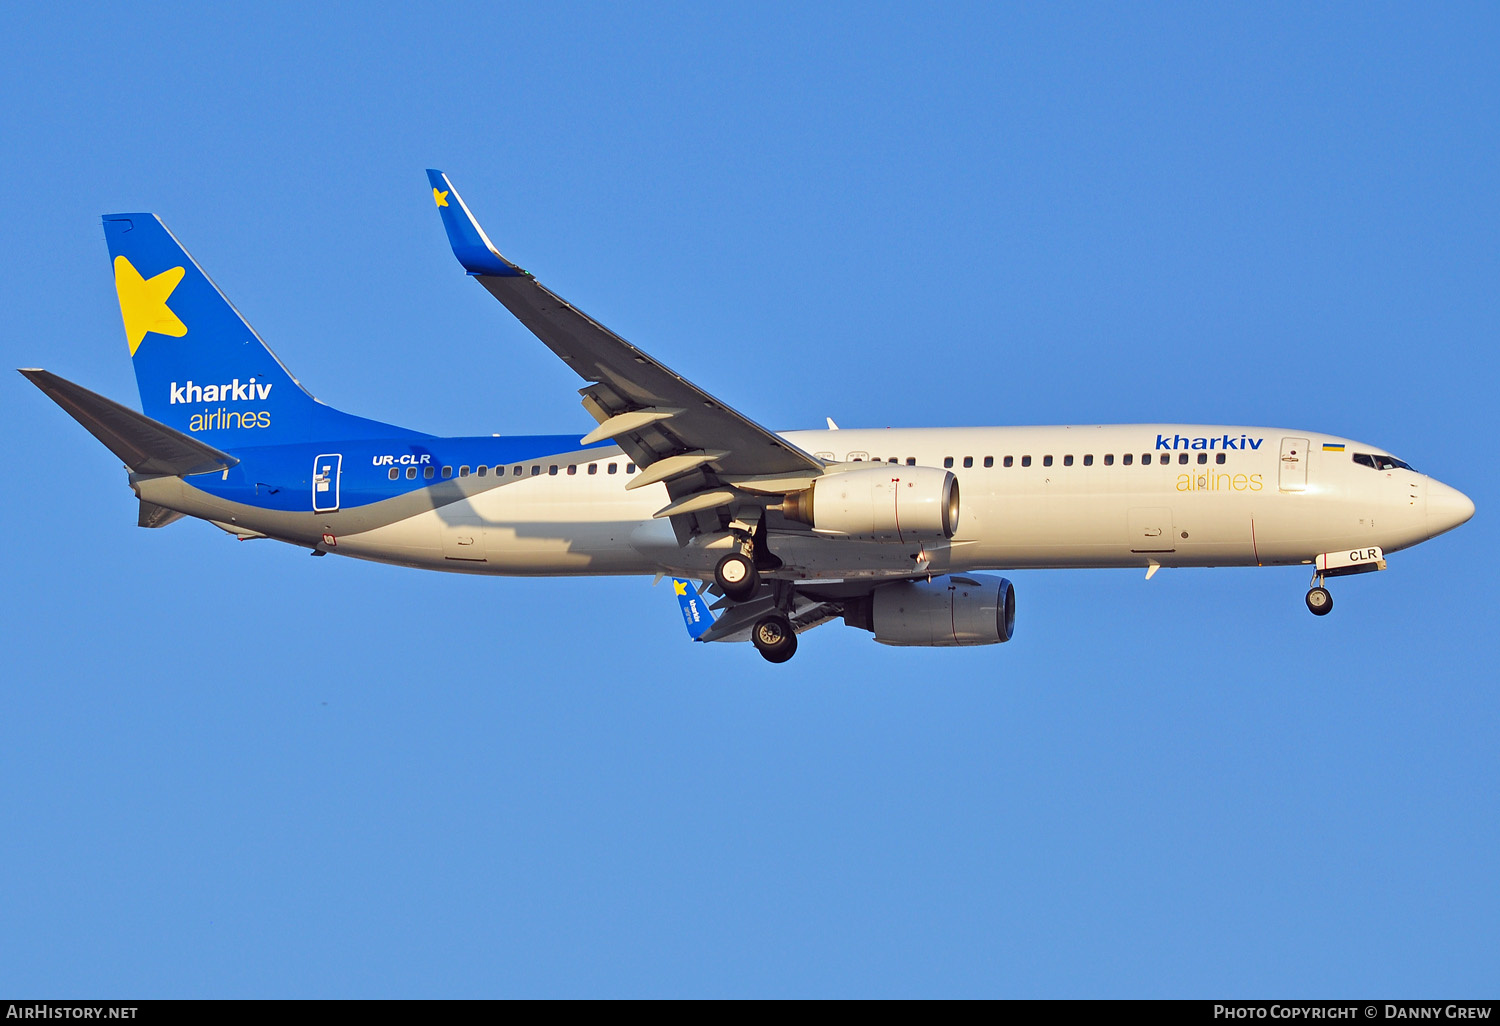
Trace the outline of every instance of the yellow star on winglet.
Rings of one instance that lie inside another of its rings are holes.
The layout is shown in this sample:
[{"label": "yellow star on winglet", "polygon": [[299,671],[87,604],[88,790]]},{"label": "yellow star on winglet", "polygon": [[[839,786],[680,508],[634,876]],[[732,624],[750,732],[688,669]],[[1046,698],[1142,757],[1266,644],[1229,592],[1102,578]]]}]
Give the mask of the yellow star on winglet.
[{"label": "yellow star on winglet", "polygon": [[174,337],[183,337],[187,332],[187,327],[167,305],[167,300],[185,275],[185,266],[178,266],[167,270],[149,279],[144,279],[125,256],[121,255],[115,259],[115,282],[130,353],[133,358],[146,333],[154,332]]},{"label": "yellow star on winglet", "polygon": [[433,192],[434,198],[437,206],[442,207],[448,206],[447,197],[449,191],[442,191],[434,187]]},{"label": "yellow star on winglet", "polygon": [[680,581],[674,581],[673,583],[675,596],[686,596],[687,582]]}]

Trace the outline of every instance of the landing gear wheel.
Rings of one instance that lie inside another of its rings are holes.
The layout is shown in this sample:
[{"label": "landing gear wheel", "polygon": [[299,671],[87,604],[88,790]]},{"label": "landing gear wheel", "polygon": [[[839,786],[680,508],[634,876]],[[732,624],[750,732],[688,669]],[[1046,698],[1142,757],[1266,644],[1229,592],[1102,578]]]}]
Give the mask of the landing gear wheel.
[{"label": "landing gear wheel", "polygon": [[756,648],[765,659],[773,663],[783,663],[794,655],[797,648],[797,637],[788,619],[780,614],[775,614],[763,618],[754,625],[751,632],[751,639]]},{"label": "landing gear wheel", "polygon": [[1333,609],[1333,599],[1330,592],[1325,588],[1320,586],[1312,588],[1307,594],[1306,599],[1307,608],[1315,615],[1320,616],[1326,615]]},{"label": "landing gear wheel", "polygon": [[760,576],[750,558],[738,552],[725,555],[718,563],[714,572],[715,582],[725,595],[735,601],[742,601],[750,597],[758,590],[760,583]]}]

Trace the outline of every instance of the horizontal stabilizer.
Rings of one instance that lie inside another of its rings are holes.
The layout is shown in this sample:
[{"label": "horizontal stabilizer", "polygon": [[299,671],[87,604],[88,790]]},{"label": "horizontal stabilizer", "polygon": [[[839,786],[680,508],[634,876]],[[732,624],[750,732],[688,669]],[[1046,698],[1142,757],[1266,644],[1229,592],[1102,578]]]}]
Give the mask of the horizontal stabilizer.
[{"label": "horizontal stabilizer", "polygon": [[137,526],[145,528],[158,528],[166,526],[182,518],[184,514],[141,499]]},{"label": "horizontal stabilizer", "polygon": [[237,464],[237,459],[122,405],[40,368],[19,371],[90,432],[135,473],[184,476],[224,470]]}]

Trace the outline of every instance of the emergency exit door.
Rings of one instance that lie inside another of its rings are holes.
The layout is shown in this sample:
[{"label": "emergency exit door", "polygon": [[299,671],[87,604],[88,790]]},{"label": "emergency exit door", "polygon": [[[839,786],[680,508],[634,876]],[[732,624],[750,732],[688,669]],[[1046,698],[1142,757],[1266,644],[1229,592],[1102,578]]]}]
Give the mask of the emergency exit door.
[{"label": "emergency exit door", "polygon": [[312,501],[314,512],[330,512],[339,510],[340,501],[339,497],[341,470],[341,454],[324,454],[316,457],[314,465]]}]

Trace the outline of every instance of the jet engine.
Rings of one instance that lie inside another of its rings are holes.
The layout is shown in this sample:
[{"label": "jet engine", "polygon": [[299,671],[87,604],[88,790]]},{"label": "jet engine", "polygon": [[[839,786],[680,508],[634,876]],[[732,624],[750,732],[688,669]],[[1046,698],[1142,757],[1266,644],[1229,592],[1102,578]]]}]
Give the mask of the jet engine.
[{"label": "jet engine", "polygon": [[845,602],[844,617],[846,624],[874,632],[876,641],[893,646],[949,647],[993,644],[1009,641],[1013,634],[1015,611],[1014,591],[1008,579],[988,574],[954,574],[935,577],[928,581],[904,581],[878,586],[870,595]]},{"label": "jet engine", "polygon": [[953,473],[935,468],[874,464],[869,467],[820,477],[808,489],[787,495],[780,509],[787,518],[812,526],[815,530],[860,537],[901,542],[952,538],[959,522],[959,486]]}]

